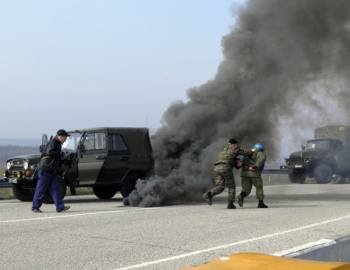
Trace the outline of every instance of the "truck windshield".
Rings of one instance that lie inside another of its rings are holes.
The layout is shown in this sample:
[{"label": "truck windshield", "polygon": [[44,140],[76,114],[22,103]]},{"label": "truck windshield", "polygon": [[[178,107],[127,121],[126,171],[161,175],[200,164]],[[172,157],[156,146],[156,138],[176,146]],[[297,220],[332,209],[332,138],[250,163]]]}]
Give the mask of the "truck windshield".
[{"label": "truck windshield", "polygon": [[310,150],[317,149],[322,149],[326,150],[329,149],[329,141],[323,140],[325,141],[319,140],[317,141],[311,141],[307,142],[306,147],[306,149]]},{"label": "truck windshield", "polygon": [[64,144],[62,144],[62,148],[63,150],[76,151],[80,141],[81,135],[80,133],[76,132],[74,133],[70,133],[70,136],[69,136]]}]

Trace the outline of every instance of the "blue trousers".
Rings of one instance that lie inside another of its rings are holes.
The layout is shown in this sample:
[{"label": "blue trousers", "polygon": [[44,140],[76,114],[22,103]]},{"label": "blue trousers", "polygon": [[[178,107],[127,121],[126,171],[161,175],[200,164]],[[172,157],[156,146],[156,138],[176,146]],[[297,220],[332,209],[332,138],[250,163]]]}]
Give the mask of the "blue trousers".
[{"label": "blue trousers", "polygon": [[61,181],[58,175],[53,175],[46,172],[42,170],[39,170],[39,176],[33,199],[33,202],[32,209],[39,209],[42,205],[43,200],[48,190],[54,202],[56,207],[56,211],[61,211],[64,209],[64,205],[63,201],[61,197],[61,188],[60,181]]}]

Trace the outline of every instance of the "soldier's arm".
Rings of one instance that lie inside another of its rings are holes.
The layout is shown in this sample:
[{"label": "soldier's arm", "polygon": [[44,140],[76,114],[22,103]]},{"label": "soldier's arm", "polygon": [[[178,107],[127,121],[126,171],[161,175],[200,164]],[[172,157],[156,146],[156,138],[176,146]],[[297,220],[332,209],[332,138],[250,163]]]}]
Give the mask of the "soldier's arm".
[{"label": "soldier's arm", "polygon": [[242,148],[238,148],[236,152],[236,154],[242,156],[246,157],[250,157],[252,154],[252,150],[246,150]]},{"label": "soldier's arm", "polygon": [[258,152],[256,159],[253,163],[253,167],[257,169],[259,169],[263,167],[266,160],[265,154],[264,154],[260,152],[259,154]]}]

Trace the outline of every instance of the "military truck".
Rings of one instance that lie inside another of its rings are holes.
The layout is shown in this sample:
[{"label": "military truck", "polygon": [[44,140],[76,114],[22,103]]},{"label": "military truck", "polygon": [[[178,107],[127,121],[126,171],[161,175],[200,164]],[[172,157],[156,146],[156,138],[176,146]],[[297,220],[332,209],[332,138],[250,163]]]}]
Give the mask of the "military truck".
[{"label": "military truck", "polygon": [[314,133],[314,139],[306,141],[306,145],[302,146],[302,150],[291,154],[286,160],[286,165],[289,171],[289,178],[291,182],[298,183],[304,183],[307,176],[313,178],[320,184],[329,183],[332,179],[332,177],[338,176],[344,178],[350,177],[350,126],[338,125],[334,125],[317,128]]},{"label": "military truck", "polygon": [[[152,148],[148,129],[142,128],[91,128],[67,132],[71,135],[62,146],[61,192],[63,197],[65,196],[67,187],[71,188],[73,194],[76,187],[91,187],[95,195],[101,199],[110,199],[119,191],[123,197],[127,197],[130,192],[134,189],[136,181],[140,178],[146,178],[152,174],[154,165],[154,160],[152,156]],[[38,177],[38,166],[41,156],[39,155],[22,156],[14,157],[7,160],[5,175],[5,179],[9,182],[13,184],[13,192],[16,198],[22,201],[31,201],[33,197]],[[49,140],[45,134],[40,149],[43,153]],[[50,201],[49,194],[46,200]]]}]

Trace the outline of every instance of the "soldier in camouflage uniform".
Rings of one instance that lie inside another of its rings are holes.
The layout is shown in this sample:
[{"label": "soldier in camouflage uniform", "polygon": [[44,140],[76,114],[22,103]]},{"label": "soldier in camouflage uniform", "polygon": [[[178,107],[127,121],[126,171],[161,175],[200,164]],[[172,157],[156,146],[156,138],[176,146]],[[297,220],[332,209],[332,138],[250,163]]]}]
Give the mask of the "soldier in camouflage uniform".
[{"label": "soldier in camouflage uniform", "polygon": [[242,191],[238,198],[238,204],[243,208],[244,198],[251,193],[252,186],[256,187],[256,196],[259,201],[258,208],[268,208],[264,203],[263,181],[261,177],[261,174],[264,168],[265,163],[266,159],[266,156],[264,152],[264,144],[256,144],[253,149],[253,153],[249,156],[246,156],[243,160],[241,177],[242,183]]},{"label": "soldier in camouflage uniform", "polygon": [[233,169],[236,163],[237,157],[239,155],[244,151],[239,148],[237,140],[233,139],[230,139],[229,142],[220,153],[216,162],[215,161],[214,174],[214,180],[215,184],[213,188],[209,191],[203,194],[203,198],[207,201],[209,205],[212,205],[212,197],[223,192],[226,185],[228,188],[228,204],[227,209],[234,209],[236,208],[234,204],[235,198],[235,182],[233,173]]}]

